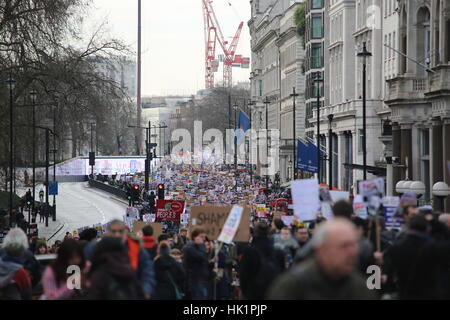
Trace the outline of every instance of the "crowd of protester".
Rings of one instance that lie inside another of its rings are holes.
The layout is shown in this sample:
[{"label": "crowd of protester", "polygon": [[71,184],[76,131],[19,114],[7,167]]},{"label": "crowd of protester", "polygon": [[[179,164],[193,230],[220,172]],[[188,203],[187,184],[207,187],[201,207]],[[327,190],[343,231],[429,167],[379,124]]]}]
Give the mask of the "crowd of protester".
[{"label": "crowd of protester", "polygon": [[[110,222],[106,233],[99,237],[94,229],[84,230],[77,238],[68,233],[63,241],[57,241],[51,246],[34,238],[29,240],[21,228],[11,229],[5,238],[0,251],[0,299],[146,299],[163,300],[248,299],[252,300],[273,299],[450,299],[450,214],[434,214],[411,203],[404,203],[399,211],[404,223],[399,231],[387,230],[381,216],[364,220],[355,216],[350,202],[342,200],[333,205],[334,217],[328,220],[321,217],[310,223],[298,222],[286,227],[281,219],[274,219],[271,224],[255,219],[251,227],[251,238],[248,243],[220,244],[207,238],[207,231],[200,228],[182,229],[177,233],[169,232],[154,239],[152,226],[147,225],[139,233],[132,233],[124,222],[116,220]],[[374,279],[374,289],[368,285],[371,265],[381,269],[379,287]],[[46,266],[40,266],[39,256],[54,253],[57,257]],[[34,294],[39,286],[43,291],[38,295]]]}]

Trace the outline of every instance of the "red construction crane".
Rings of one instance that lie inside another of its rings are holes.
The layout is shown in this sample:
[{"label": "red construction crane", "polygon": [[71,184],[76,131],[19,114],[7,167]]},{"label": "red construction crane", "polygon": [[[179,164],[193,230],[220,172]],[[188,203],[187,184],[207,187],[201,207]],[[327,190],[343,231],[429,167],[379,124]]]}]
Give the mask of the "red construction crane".
[{"label": "red construction crane", "polygon": [[246,68],[248,64],[246,62],[242,62],[242,57],[241,55],[239,61],[236,61],[236,50],[244,23],[240,23],[235,35],[229,47],[227,47],[228,43],[225,39],[222,32],[212,5],[213,0],[202,0],[205,28],[205,88],[214,88],[214,72],[218,71],[219,62],[216,58],[215,54],[217,40],[219,43],[224,53],[223,64],[224,62],[223,75],[224,87],[232,87],[232,67],[238,64],[244,68]]}]

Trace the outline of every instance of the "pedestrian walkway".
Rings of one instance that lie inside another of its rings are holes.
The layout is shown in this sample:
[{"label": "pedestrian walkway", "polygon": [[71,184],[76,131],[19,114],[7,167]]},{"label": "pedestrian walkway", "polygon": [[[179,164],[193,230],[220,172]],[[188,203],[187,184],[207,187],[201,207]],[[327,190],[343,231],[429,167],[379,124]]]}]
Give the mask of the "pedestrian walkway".
[{"label": "pedestrian walkway", "polygon": [[65,225],[63,221],[52,221],[51,217],[49,220],[48,227],[46,227],[45,222],[41,223],[38,222],[39,221],[39,217],[37,217],[38,228],[38,237],[40,238],[44,238],[52,243],[57,240],[61,240],[59,235],[63,234],[62,235],[61,239],[64,235],[65,230],[64,225]]},{"label": "pedestrian walkway", "polygon": [[[47,228],[45,222],[39,222],[40,217],[37,214],[36,221],[38,229],[38,238],[44,238],[52,243],[57,240],[61,240],[64,236],[64,232],[65,230],[64,225],[65,225],[64,221],[59,220],[53,221],[50,216],[48,222],[48,226]],[[32,189],[29,187],[18,187],[16,190],[17,195],[21,197],[25,195],[28,189]],[[38,193],[41,186],[42,185],[38,184],[35,189],[36,189],[36,199],[38,199]],[[24,211],[24,215],[28,218],[26,213]]]}]

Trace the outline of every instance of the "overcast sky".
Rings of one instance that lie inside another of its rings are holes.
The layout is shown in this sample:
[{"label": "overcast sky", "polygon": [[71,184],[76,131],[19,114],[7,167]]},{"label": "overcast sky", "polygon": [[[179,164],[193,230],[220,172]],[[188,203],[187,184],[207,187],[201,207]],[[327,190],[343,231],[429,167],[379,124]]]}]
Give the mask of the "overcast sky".
[{"label": "overcast sky", "polygon": [[[201,0],[142,0],[142,41],[143,59],[142,96],[150,95],[191,94],[204,87],[204,26]],[[106,18],[109,22],[107,27],[111,35],[122,39],[136,51],[137,37],[137,0],[93,0],[93,8],[90,19],[90,23],[98,23]],[[250,57],[250,37],[247,22],[250,17],[250,7],[249,0],[214,0],[213,5],[224,35],[230,41],[236,31],[240,21],[244,21],[244,27],[238,47],[237,54],[241,54],[246,57]],[[233,81],[248,81],[250,69],[233,68]],[[216,80],[222,81],[222,68],[216,75]],[[217,49],[216,55],[223,53]]]}]

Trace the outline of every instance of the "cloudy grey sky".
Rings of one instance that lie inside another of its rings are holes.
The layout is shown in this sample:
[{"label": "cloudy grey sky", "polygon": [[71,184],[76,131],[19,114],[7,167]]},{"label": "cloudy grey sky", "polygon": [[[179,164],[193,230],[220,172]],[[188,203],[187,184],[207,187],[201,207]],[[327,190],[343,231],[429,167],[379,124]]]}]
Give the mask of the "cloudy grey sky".
[{"label": "cloudy grey sky", "polygon": [[[143,62],[142,95],[191,94],[204,87],[204,26],[201,0],[142,0],[142,16]],[[95,24],[107,18],[110,35],[122,39],[136,51],[137,35],[137,0],[93,0],[93,9],[91,13],[90,22]],[[236,31],[240,21],[244,21],[244,27],[238,47],[237,53],[250,58],[250,37],[247,22],[250,17],[250,5],[248,0],[214,0],[213,5],[224,35],[230,41]],[[234,81],[248,81],[249,75],[249,69],[233,68]],[[216,80],[222,80],[222,69],[216,75]],[[222,54],[219,50],[215,54]]]}]

